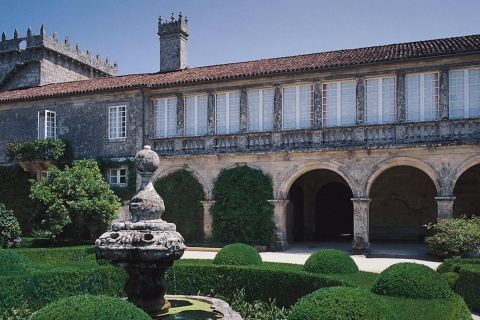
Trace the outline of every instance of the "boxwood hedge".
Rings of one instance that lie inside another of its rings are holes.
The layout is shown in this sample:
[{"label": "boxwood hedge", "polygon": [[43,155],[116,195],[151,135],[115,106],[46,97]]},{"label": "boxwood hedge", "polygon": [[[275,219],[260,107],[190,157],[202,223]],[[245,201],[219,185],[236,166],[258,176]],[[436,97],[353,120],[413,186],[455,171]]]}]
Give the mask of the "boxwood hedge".
[{"label": "boxwood hedge", "polygon": [[235,243],[226,246],[221,249],[216,255],[213,261],[214,264],[223,265],[262,265],[262,259],[257,250],[250,246],[245,244],[239,243]]}]

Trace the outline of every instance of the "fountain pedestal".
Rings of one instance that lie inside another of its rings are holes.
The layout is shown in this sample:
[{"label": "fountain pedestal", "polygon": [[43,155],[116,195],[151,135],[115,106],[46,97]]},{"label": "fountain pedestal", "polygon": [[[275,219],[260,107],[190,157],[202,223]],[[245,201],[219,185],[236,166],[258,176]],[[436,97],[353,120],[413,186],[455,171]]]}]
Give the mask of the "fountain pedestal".
[{"label": "fountain pedestal", "polygon": [[112,231],[104,233],[95,241],[97,258],[111,260],[113,265],[125,268],[129,276],[124,288],[129,301],[148,313],[153,314],[169,309],[170,305],[164,298],[167,288],[167,282],[164,277],[165,273],[175,260],[180,259],[186,247],[182,236],[176,230],[175,224],[164,221],[160,218],[165,209],[163,201],[154,188],[150,178],[158,167],[159,163],[158,155],[147,146],[143,150],[138,152],[135,158],[135,164],[138,172],[143,179],[140,188],[130,203],[131,221],[112,224]]}]

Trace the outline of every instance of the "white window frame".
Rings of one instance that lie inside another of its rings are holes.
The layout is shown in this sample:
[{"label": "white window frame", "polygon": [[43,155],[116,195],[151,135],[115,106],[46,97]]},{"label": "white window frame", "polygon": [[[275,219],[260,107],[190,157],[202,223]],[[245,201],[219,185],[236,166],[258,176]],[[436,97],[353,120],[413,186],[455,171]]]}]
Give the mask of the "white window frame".
[{"label": "white window frame", "polygon": [[252,132],[270,131],[273,130],[274,116],[274,101],[275,89],[267,89],[251,90],[247,91],[247,98],[248,120],[247,131]]},{"label": "white window frame", "polygon": [[177,135],[177,97],[171,97],[169,98],[164,98],[155,100],[154,113],[154,138],[161,138],[172,137]]},{"label": "white window frame", "polygon": [[217,93],[215,96],[215,134],[229,134],[236,133],[240,131],[240,92],[237,91],[235,92]]},{"label": "white window frame", "polygon": [[312,128],[314,119],[314,103],[313,84],[305,84],[307,85],[290,86],[282,88],[282,130],[290,130]]},{"label": "white window frame", "polygon": [[[449,73],[449,118],[455,119],[458,118],[471,118],[480,116],[480,68],[472,68],[466,69],[451,70]],[[455,77],[454,74],[459,74],[459,77]]]},{"label": "white window frame", "polygon": [[195,96],[188,96],[184,98],[184,113],[185,135],[188,136],[195,136],[204,135],[208,133],[208,95],[199,95]]},{"label": "white window frame", "polygon": [[[113,186],[123,187],[127,186],[128,182],[128,172],[127,168],[121,167],[122,168],[108,169],[107,174],[107,178],[110,185]],[[115,181],[111,180],[115,179]],[[123,178],[123,183],[122,181]]]},{"label": "white window frame", "polygon": [[390,76],[391,77],[371,78],[365,80],[365,124],[377,124],[392,123],[396,121],[396,77]]},{"label": "white window frame", "polygon": [[[430,121],[437,120],[439,116],[439,72],[430,72],[426,73],[409,74],[405,76],[405,94],[406,116],[406,122]],[[433,76],[434,80],[427,79],[425,78]],[[433,87],[428,86],[429,83],[434,83]],[[418,84],[418,87],[414,88],[414,84]],[[412,79],[412,83],[408,83],[410,79]]]},{"label": "white window frame", "polygon": [[356,125],[356,80],[344,80],[346,81],[328,82],[322,83],[322,124],[324,127],[345,126]]},{"label": "white window frame", "polygon": [[45,110],[43,111],[39,111],[37,115],[38,123],[38,134],[37,138],[40,140],[51,139],[55,140],[57,137],[56,132],[57,124],[56,119],[57,119],[55,111]]},{"label": "white window frame", "polygon": [[108,134],[109,140],[122,140],[126,138],[126,119],[127,105],[119,105],[117,106],[112,106],[108,107]]}]

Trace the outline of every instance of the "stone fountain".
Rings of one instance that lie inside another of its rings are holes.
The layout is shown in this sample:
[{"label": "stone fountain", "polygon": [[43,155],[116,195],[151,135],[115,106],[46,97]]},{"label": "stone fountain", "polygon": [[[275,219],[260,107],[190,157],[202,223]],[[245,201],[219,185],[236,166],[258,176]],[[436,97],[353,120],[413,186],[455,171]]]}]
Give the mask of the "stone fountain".
[{"label": "stone fountain", "polygon": [[159,164],[159,158],[156,152],[152,151],[149,145],[142,150],[138,152],[135,158],[135,165],[138,173],[141,177],[141,184],[138,192],[131,200],[130,207],[131,221],[112,223],[112,231],[104,233],[95,242],[97,259],[104,259],[111,260],[113,265],[123,267],[128,273],[129,277],[124,288],[129,301],[150,314],[157,314],[170,309],[170,304],[165,298],[167,283],[164,276],[168,268],[178,259],[182,256],[186,248],[183,237],[176,230],[176,225],[162,220],[161,217],[165,210],[163,201],[154,188],[151,179]]}]

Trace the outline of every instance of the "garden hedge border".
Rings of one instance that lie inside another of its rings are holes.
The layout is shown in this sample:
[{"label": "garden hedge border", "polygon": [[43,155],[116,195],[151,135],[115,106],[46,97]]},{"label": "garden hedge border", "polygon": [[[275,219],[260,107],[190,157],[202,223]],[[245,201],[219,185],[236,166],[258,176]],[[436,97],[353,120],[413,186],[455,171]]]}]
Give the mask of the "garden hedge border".
[{"label": "garden hedge border", "polygon": [[83,260],[87,255],[95,253],[94,246],[89,245],[89,246],[60,247],[54,248],[39,248],[31,249],[33,248],[19,249],[10,249],[24,256],[33,264],[55,264],[79,261]]}]

